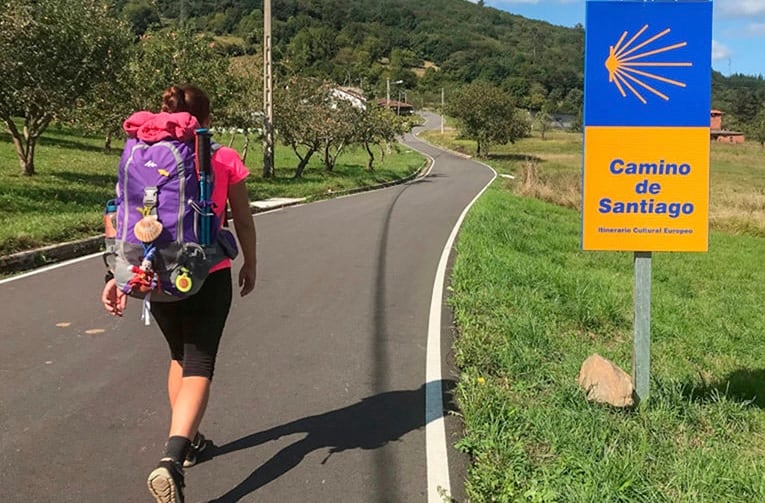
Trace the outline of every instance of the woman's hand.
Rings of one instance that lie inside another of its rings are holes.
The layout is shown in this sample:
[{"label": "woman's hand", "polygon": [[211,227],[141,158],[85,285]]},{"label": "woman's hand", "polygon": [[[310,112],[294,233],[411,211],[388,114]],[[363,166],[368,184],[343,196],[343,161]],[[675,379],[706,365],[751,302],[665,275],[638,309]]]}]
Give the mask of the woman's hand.
[{"label": "woman's hand", "polygon": [[239,273],[238,284],[240,288],[240,296],[244,297],[251,292],[254,288],[256,280],[256,264],[245,262],[240,269]]},{"label": "woman's hand", "polygon": [[113,278],[106,282],[103,290],[101,299],[106,310],[111,314],[115,316],[122,316],[126,307],[127,295],[118,289],[116,284],[116,280]]}]

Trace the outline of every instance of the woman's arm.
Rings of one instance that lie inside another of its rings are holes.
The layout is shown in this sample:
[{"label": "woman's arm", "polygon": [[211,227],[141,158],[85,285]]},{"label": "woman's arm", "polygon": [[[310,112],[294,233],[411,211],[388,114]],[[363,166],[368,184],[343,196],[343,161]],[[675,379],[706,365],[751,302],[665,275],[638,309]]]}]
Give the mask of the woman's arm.
[{"label": "woman's arm", "polygon": [[250,210],[248,194],[244,180],[229,187],[228,196],[236,233],[241,249],[244,262],[239,272],[238,284],[240,288],[240,295],[244,296],[250,293],[254,288],[256,279],[256,231],[252,214]]}]

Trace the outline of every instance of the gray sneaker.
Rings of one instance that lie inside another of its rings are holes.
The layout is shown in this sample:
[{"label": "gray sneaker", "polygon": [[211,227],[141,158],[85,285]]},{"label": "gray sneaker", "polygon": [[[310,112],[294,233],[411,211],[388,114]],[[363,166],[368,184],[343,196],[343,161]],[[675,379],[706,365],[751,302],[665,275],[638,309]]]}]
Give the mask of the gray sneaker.
[{"label": "gray sneaker", "polygon": [[188,468],[193,466],[197,463],[198,455],[202,453],[207,447],[207,442],[205,436],[198,432],[197,432],[195,436],[190,445],[189,450],[183,463],[183,468]]}]

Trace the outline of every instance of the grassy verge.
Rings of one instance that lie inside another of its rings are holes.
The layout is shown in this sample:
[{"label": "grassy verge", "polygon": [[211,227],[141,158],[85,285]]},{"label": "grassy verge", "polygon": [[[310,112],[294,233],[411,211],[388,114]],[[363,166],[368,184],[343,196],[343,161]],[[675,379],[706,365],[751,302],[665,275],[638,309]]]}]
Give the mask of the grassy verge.
[{"label": "grassy verge", "polygon": [[[458,446],[471,455],[472,462],[466,487],[471,502],[738,502],[765,501],[765,413],[765,345],[761,344],[765,326],[761,300],[765,294],[765,270],[757,265],[765,243],[761,203],[765,183],[760,146],[712,145],[712,231],[709,254],[659,253],[653,258],[651,398],[635,410],[618,410],[588,403],[575,381],[582,361],[597,351],[627,370],[631,370],[633,280],[632,253],[580,252],[579,186],[581,143],[579,135],[557,133],[543,142],[537,136],[494,151],[488,162],[500,172],[516,175],[514,180],[498,179],[471,211],[461,230],[452,280],[451,300],[459,333],[454,347],[461,372],[458,396],[466,431]],[[469,152],[474,144],[432,132],[427,139]]]},{"label": "grassy verge", "polygon": [[[37,147],[35,161],[37,174],[32,177],[22,176],[10,135],[0,132],[0,204],[4,223],[0,230],[0,256],[54,243],[98,235],[102,230],[101,217],[104,203],[112,196],[122,144],[116,141],[113,153],[107,155],[102,152],[102,139],[84,137],[71,131],[51,129],[44,134]],[[274,197],[315,197],[350,189],[369,186],[406,177],[421,168],[424,161],[419,154],[397,145],[381,160],[378,151],[375,171],[366,170],[367,154],[360,150],[349,151],[341,156],[333,172],[326,172],[318,156],[314,156],[301,179],[292,178],[297,159],[288,147],[278,146],[275,151],[276,176],[272,179],[262,179],[262,152],[260,142],[250,142],[246,163],[252,175],[247,183],[252,200]],[[221,134],[214,137],[217,141],[242,151],[245,138]]]},{"label": "grassy verge", "polygon": [[[508,188],[518,194],[543,200],[571,208],[580,209],[581,199],[581,179],[582,141],[581,134],[554,131],[548,133],[544,141],[537,135],[519,141],[515,144],[491,147],[490,155],[487,162],[499,172],[514,175],[517,180],[507,183]],[[755,142],[737,145],[714,142],[711,146],[710,192],[710,224],[712,229],[734,233],[760,236],[765,237],[765,149]],[[475,142],[458,139],[454,130],[446,130],[443,136],[437,130],[421,134],[424,139],[464,153],[475,153]]]}]

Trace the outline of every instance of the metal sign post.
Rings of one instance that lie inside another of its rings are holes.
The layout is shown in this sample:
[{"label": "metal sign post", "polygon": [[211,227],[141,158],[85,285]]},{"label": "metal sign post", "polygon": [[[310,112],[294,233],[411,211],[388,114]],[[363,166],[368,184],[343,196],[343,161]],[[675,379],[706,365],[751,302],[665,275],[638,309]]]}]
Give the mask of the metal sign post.
[{"label": "metal sign post", "polygon": [[634,251],[634,321],[633,384],[639,401],[649,396],[650,367],[651,253],[656,251],[705,252],[708,248],[710,119],[711,107],[711,67],[712,1],[692,0],[646,2],[641,0],[588,0],[586,8],[583,192],[582,207],[582,246],[583,250]]},{"label": "metal sign post", "polygon": [[651,316],[651,266],[652,254],[648,252],[635,252],[634,257],[634,311],[633,344],[632,379],[635,392],[639,401],[647,400],[649,393],[650,371]]}]

